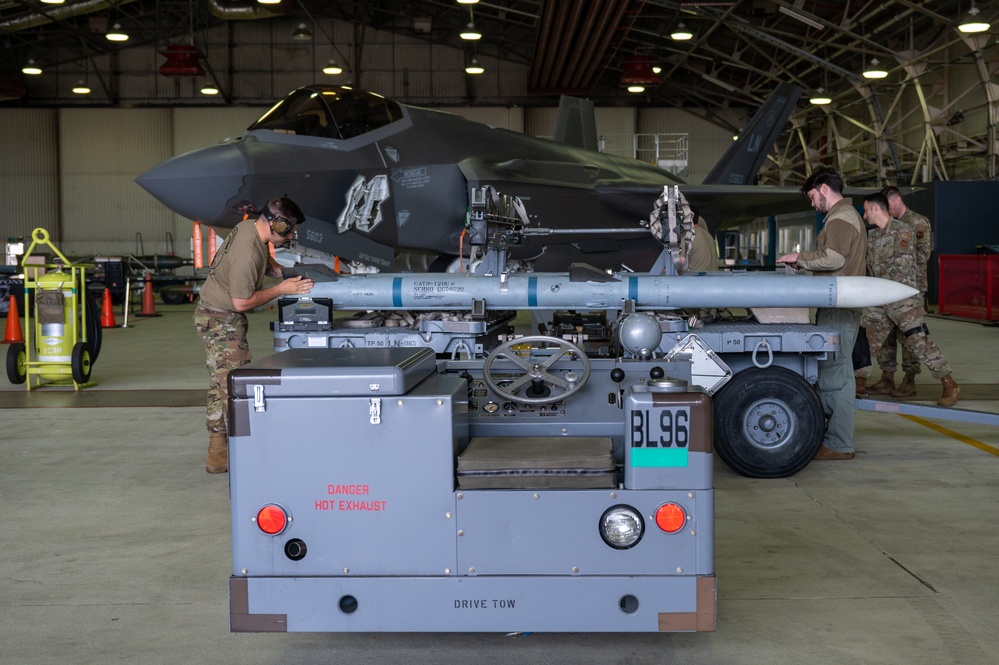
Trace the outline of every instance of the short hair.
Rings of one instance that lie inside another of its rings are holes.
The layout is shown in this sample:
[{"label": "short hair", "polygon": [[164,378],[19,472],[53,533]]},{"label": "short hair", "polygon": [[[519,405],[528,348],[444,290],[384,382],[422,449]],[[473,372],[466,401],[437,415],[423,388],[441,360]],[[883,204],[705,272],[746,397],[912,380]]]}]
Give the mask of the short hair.
[{"label": "short hair", "polygon": [[824,167],[817,170],[811,174],[802,186],[800,192],[803,198],[808,198],[808,192],[814,189],[818,189],[823,184],[828,185],[831,190],[837,194],[842,195],[843,185],[843,181],[839,174],[832,168]]},{"label": "short hair", "polygon": [[284,218],[292,222],[297,226],[305,222],[305,215],[297,204],[287,197],[280,197],[272,199],[268,202],[267,206],[274,215]]},{"label": "short hair", "polygon": [[889,210],[888,198],[882,192],[877,192],[869,195],[864,199],[864,203],[868,203],[872,205],[880,208],[887,213]]},{"label": "short hair", "polygon": [[902,197],[901,192],[898,187],[894,186],[886,186],[880,191],[884,196],[888,198],[896,196],[900,198]]}]

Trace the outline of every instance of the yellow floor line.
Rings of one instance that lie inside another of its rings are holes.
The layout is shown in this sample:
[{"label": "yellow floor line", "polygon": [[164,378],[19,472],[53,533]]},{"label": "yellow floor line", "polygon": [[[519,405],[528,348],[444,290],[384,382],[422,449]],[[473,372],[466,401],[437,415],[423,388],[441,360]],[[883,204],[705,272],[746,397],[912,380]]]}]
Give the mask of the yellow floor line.
[{"label": "yellow floor line", "polygon": [[999,456],[999,448],[987,444],[961,434],[932,422],[916,416],[899,414],[904,418],[933,430],[966,444],[993,455]]}]

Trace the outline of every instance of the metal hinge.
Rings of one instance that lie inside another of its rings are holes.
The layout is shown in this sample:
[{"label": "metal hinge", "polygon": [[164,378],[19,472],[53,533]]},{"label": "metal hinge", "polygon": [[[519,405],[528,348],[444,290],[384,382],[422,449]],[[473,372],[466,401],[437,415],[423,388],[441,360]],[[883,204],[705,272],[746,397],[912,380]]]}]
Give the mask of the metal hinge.
[{"label": "metal hinge", "polygon": [[266,410],[266,406],[264,398],[264,385],[253,385],[254,400],[253,404],[255,412],[263,412]]},{"label": "metal hinge", "polygon": [[374,425],[380,424],[381,420],[381,398],[371,398],[369,401],[369,407],[370,423]]}]

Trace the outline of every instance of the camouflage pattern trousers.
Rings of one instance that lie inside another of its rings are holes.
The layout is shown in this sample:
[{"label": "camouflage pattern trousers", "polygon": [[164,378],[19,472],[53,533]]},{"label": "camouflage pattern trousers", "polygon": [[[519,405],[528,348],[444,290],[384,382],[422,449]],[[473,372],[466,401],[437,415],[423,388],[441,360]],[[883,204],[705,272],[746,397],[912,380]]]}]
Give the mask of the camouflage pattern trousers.
[{"label": "camouflage pattern trousers", "polygon": [[[885,341],[882,351],[876,359],[882,371],[894,373],[898,367],[897,359],[899,340],[902,332],[894,326]],[[919,358],[914,354],[910,348],[902,343],[902,369],[907,374],[915,375],[921,373],[921,363]],[[921,293],[916,296],[921,304],[925,302],[925,293]]]},{"label": "camouflage pattern trousers", "polygon": [[[893,331],[906,349],[920,362],[926,365],[934,378],[939,379],[951,372],[951,368],[935,343],[928,337],[924,323],[925,312],[918,297],[911,297],[890,305],[867,308],[862,324],[866,327],[872,358],[878,358],[882,371],[893,371],[894,361],[888,362],[887,354],[889,337]],[[868,379],[872,371],[870,367],[858,371],[858,375]],[[903,368],[910,374],[911,367],[904,359]]]},{"label": "camouflage pattern trousers", "polygon": [[210,378],[207,399],[207,411],[206,426],[209,432],[227,432],[226,417],[228,398],[228,376],[230,371],[250,362],[251,356],[247,340],[247,318],[243,313],[211,311],[199,304],[195,311],[193,322],[206,347],[207,359],[207,368]]}]

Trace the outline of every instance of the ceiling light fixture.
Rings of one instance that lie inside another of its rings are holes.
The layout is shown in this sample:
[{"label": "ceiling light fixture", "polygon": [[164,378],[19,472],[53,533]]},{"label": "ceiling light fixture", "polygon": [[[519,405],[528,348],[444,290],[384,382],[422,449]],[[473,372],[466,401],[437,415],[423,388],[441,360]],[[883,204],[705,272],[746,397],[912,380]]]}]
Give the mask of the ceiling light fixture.
[{"label": "ceiling light fixture", "polygon": [[267,5],[274,4],[280,4],[281,0],[257,0],[258,3]]},{"label": "ceiling light fixture", "polygon": [[23,74],[28,75],[39,75],[42,73],[42,69],[38,67],[33,59],[29,59],[27,63],[21,70]]},{"label": "ceiling light fixture", "polygon": [[820,30],[824,28],[822,24],[815,20],[797,12],[782,5],[778,7],[778,11],[807,25],[816,29]]},{"label": "ceiling light fixture", "polygon": [[816,92],[816,94],[809,99],[809,102],[814,105],[825,105],[830,104],[832,100],[828,97],[823,94],[821,89]]},{"label": "ceiling light fixture", "polygon": [[980,11],[973,3],[967,14],[958,26],[959,31],[966,34],[970,34],[983,32],[989,30],[990,24],[979,18]]},{"label": "ceiling light fixture", "polygon": [[42,3],[47,4],[63,4],[65,0],[41,0]]},{"label": "ceiling light fixture", "polygon": [[217,95],[220,92],[217,86],[210,82],[206,82],[200,89],[200,93],[207,96]]},{"label": "ceiling light fixture", "polygon": [[872,58],[870,67],[864,67],[863,76],[868,79],[882,79],[888,76],[888,72],[887,71],[877,66],[879,62],[877,58]]},{"label": "ceiling light fixture", "polygon": [[91,90],[90,87],[85,84],[83,80],[79,80],[77,85],[72,88],[72,93],[83,95],[90,94]]},{"label": "ceiling light fixture", "polygon": [[636,94],[645,92],[645,87],[641,85],[632,85],[627,87],[627,92]]},{"label": "ceiling light fixture", "polygon": [[123,42],[129,40],[129,35],[122,30],[120,23],[116,22],[109,31],[105,35],[106,39],[113,42]]},{"label": "ceiling light fixture", "polygon": [[313,38],[313,34],[307,27],[305,23],[300,23],[292,34],[292,39],[295,41],[302,42],[311,41]]},{"label": "ceiling light fixture", "polygon": [[478,65],[476,59],[472,59],[471,63],[465,68],[465,73],[472,75],[479,75],[484,73],[484,68]]},{"label": "ceiling light fixture", "polygon": [[337,64],[332,58],[327,65],[322,68],[322,73],[329,75],[338,75],[342,73],[343,69],[339,66]]},{"label": "ceiling light fixture", "polygon": [[661,73],[663,71],[662,70],[661,66],[653,66],[652,68],[652,72],[657,75]]},{"label": "ceiling light fixture", "polygon": [[460,38],[463,40],[473,41],[481,39],[482,35],[479,31],[475,30],[474,22],[469,22],[466,29],[460,33]]},{"label": "ceiling light fixture", "polygon": [[458,4],[476,4],[480,1],[478,0],[457,0]]},{"label": "ceiling light fixture", "polygon": [[673,31],[670,35],[671,39],[678,41],[684,41],[692,39],[693,35],[692,33],[685,29],[685,26],[682,22],[678,24],[677,29]]}]

